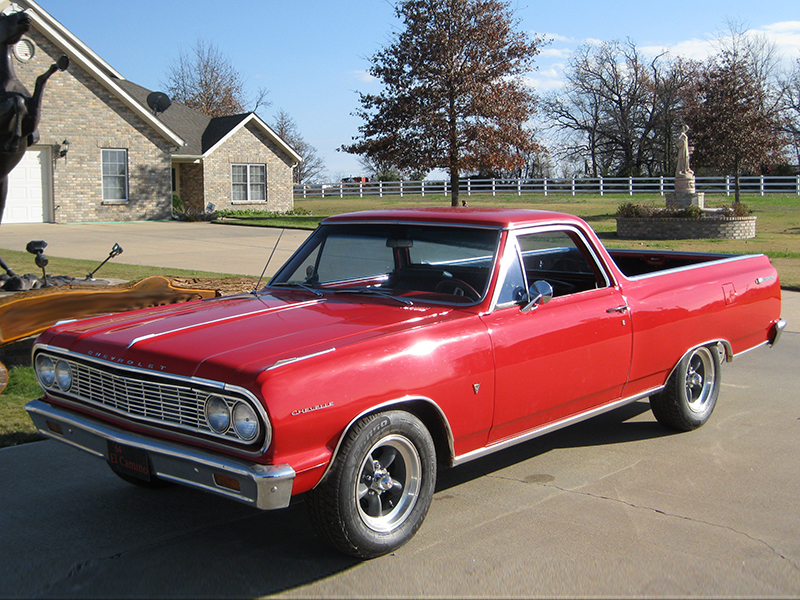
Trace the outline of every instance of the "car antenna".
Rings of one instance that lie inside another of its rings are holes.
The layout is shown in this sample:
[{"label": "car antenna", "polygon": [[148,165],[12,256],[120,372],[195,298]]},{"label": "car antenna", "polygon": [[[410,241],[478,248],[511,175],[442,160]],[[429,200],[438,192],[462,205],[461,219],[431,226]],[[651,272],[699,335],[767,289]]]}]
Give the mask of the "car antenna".
[{"label": "car antenna", "polygon": [[255,286],[251,293],[256,295],[261,282],[272,259],[280,241],[283,233],[286,229],[282,229],[269,257]]}]

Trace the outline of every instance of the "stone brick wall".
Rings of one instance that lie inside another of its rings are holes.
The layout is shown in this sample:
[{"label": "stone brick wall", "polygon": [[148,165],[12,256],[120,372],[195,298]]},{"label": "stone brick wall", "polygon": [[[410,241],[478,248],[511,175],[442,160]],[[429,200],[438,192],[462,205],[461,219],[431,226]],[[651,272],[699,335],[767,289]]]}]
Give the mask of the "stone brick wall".
[{"label": "stone brick wall", "polygon": [[203,212],[205,206],[203,165],[196,163],[179,163],[176,166],[179,171],[180,187],[179,195],[186,209],[198,213]]},{"label": "stone brick wall", "polygon": [[[293,209],[292,165],[279,148],[266,137],[261,130],[252,123],[248,123],[204,160],[205,202],[214,204],[216,209],[251,209],[284,212]],[[232,202],[231,164],[267,164],[267,202]]]},{"label": "stone brick wall", "polygon": [[747,217],[705,217],[698,219],[674,218],[617,218],[617,237],[621,239],[640,239],[655,240],[678,239],[748,239],[756,237],[756,216]]},{"label": "stone brick wall", "polygon": [[[163,219],[171,216],[171,162],[169,141],[161,136],[73,61],[67,72],[56,72],[48,82],[44,94],[39,145],[58,146],[65,138],[70,144],[67,158],[54,158],[53,171],[54,222],[64,223]],[[128,150],[128,202],[123,204],[109,204],[102,201],[102,148]],[[33,59],[25,64],[12,58],[19,78],[31,93],[34,88],[35,80],[63,53],[33,28],[27,36],[35,42],[36,50]]]}]

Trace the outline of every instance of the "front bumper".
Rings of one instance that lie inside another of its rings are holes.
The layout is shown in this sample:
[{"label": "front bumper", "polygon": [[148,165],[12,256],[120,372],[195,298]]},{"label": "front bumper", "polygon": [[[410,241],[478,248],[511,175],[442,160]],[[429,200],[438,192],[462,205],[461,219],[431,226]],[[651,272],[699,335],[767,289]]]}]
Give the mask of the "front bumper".
[{"label": "front bumper", "polygon": [[[238,460],[217,454],[128,432],[74,412],[51,405],[41,400],[33,400],[24,407],[41,434],[65,443],[108,461],[108,441],[147,451],[151,472],[161,479],[197,488],[251,505],[263,510],[277,509],[287,507],[290,501],[295,472],[289,465],[265,465]],[[218,485],[217,480],[228,481],[232,479],[238,482],[238,490]]]}]

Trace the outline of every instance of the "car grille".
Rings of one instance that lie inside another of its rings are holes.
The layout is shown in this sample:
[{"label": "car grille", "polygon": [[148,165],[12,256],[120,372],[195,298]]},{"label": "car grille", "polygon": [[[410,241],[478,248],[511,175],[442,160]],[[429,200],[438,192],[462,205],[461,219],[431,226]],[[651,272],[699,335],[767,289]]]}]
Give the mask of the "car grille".
[{"label": "car grille", "polygon": [[204,410],[206,398],[212,393],[222,398],[232,407],[237,400],[214,391],[205,390],[173,382],[157,381],[123,375],[93,366],[67,359],[73,374],[73,383],[67,395],[75,397],[85,402],[101,406],[116,412],[131,416],[136,419],[170,425],[180,428],[237,441],[241,441],[232,429],[222,436],[212,431],[206,421]]}]

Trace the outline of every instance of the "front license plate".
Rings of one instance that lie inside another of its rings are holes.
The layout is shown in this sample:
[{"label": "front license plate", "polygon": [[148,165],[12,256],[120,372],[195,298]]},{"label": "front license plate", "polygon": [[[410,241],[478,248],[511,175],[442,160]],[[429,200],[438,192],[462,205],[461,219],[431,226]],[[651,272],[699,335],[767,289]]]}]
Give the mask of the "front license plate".
[{"label": "front license plate", "polygon": [[151,476],[148,455],[146,450],[117,443],[118,442],[108,441],[108,461],[112,469],[120,473],[150,482]]}]

